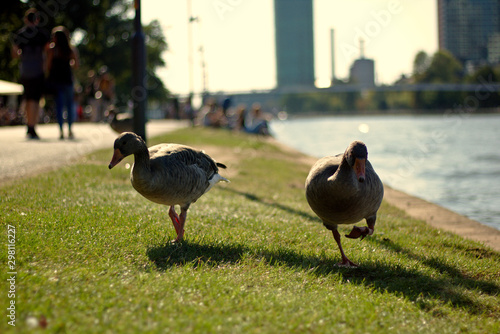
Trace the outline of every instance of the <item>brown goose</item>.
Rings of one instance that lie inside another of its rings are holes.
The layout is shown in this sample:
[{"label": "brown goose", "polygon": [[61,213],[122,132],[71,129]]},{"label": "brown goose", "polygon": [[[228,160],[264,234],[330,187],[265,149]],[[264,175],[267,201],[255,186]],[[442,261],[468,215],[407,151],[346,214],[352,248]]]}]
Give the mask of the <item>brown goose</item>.
[{"label": "brown goose", "polygon": [[119,134],[132,131],[133,127],[133,117],[131,114],[125,113],[118,113],[114,108],[110,108],[108,112],[110,120],[109,121],[110,126],[113,130]]},{"label": "brown goose", "polygon": [[[170,206],[169,214],[177,234],[176,242],[183,240],[185,222],[189,206],[220,181],[230,182],[218,173],[218,167],[227,168],[223,164],[217,163],[209,156],[201,151],[184,145],[174,144],[161,144],[153,146],[148,149],[141,137],[131,132],[125,132],[114,141],[114,153],[108,169],[112,168],[126,156],[134,154],[134,164],[131,170],[131,182],[136,191],[149,200],[153,202]],[[180,216],[175,212],[175,205],[179,205],[181,209]]]},{"label": "brown goose", "polygon": [[336,227],[341,224],[353,224],[365,218],[369,227],[360,227],[354,226],[347,238],[363,238],[367,235],[373,235],[376,215],[382,201],[384,191],[382,182],[367,159],[367,149],[364,143],[354,140],[343,154],[325,157],[317,161],[311,169],[306,181],[306,197],[311,208],[320,218],[327,229],[331,230],[341,252],[342,262],[338,265],[347,266],[357,266],[346,257],[341,245],[340,235]]}]

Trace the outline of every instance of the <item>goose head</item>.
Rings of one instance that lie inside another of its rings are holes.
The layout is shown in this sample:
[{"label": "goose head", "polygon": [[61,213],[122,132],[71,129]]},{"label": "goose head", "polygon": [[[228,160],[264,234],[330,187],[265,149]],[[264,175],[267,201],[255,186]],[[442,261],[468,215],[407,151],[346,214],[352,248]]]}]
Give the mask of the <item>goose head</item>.
[{"label": "goose head", "polygon": [[126,157],[132,154],[139,152],[145,148],[147,151],[147,146],[142,138],[136,134],[131,132],[124,132],[115,140],[114,145],[114,153],[111,161],[108,167],[111,169]]},{"label": "goose head", "polygon": [[363,142],[357,141],[353,141],[349,146],[345,152],[344,156],[348,164],[353,170],[356,176],[356,178],[360,183],[364,182],[366,177],[365,174],[365,166],[367,159],[368,154],[366,146]]}]

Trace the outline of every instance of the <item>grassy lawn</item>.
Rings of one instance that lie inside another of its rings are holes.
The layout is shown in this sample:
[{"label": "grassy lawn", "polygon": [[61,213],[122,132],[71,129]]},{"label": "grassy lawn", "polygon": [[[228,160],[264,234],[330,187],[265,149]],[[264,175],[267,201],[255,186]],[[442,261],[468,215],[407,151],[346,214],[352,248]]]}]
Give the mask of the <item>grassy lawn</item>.
[{"label": "grassy lawn", "polygon": [[[220,173],[232,180],[229,184],[220,183],[190,208],[187,218],[185,240],[182,244],[169,244],[176,234],[167,213],[168,208],[143,199],[130,185],[128,165],[134,160],[130,156],[111,171],[107,169],[112,149],[96,152],[74,165],[0,187],[0,220],[3,229],[0,307],[3,311],[0,331],[82,333],[94,332],[123,333],[438,333],[500,333],[500,255],[476,243],[429,227],[423,222],[409,218],[401,211],[383,203],[374,235],[361,241],[343,238],[344,249],[351,260],[360,264],[360,268],[339,268],[340,254],[331,234],[308,207],[304,193],[304,182],[310,167],[302,157],[256,137],[204,129],[187,129],[157,138],[149,143],[176,142],[204,148],[208,154],[229,167]],[[16,328],[8,325],[8,293],[7,224],[16,228]],[[36,328],[34,319],[44,319],[46,330]],[[350,231],[350,225],[340,232]]]}]

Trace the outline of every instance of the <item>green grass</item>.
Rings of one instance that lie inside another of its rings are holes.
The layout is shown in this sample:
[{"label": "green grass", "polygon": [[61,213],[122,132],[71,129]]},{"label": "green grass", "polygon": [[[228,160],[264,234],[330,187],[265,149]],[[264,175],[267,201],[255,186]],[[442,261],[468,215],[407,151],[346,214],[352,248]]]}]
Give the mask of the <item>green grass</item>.
[{"label": "green grass", "polygon": [[[16,227],[16,330],[36,332],[41,329],[29,329],[26,319],[46,317],[48,326],[43,332],[80,333],[94,332],[121,333],[427,333],[500,333],[500,255],[476,243],[429,227],[423,222],[409,218],[402,211],[383,203],[374,235],[361,241],[342,238],[347,255],[361,266],[355,269],[335,267],[341,257],[330,232],[325,229],[309,208],[305,199],[303,185],[310,166],[304,164],[297,154],[282,150],[266,141],[255,137],[205,129],[186,129],[155,139],[150,145],[160,142],[177,142],[203,148],[216,159],[228,165],[228,171],[221,172],[233,182],[218,185],[191,207],[187,218],[185,242],[175,245],[168,242],[176,236],[165,207],[149,202],[136,193],[129,180],[128,158],[111,171],[106,168],[112,154],[112,149],[96,152],[80,162],[57,171],[18,181],[0,188],[0,220],[4,229],[2,244],[7,244],[7,223]],[[2,265],[0,307],[3,311],[0,332],[14,330],[7,323],[7,253],[5,245],[0,253]]]}]

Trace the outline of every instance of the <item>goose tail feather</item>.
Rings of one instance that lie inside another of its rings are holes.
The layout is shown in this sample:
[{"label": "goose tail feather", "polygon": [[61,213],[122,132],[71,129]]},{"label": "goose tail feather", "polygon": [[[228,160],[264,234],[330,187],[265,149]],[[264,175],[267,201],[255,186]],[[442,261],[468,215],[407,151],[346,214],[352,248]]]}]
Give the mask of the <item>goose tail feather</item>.
[{"label": "goose tail feather", "polygon": [[211,179],[209,179],[209,185],[205,191],[204,193],[207,193],[213,186],[219,182],[223,181],[229,183],[230,181],[219,174],[217,173],[213,175]]},{"label": "goose tail feather", "polygon": [[210,184],[215,185],[217,183],[222,181],[227,182],[229,183],[230,181],[224,177],[217,173],[212,176],[212,177],[209,181]]}]

